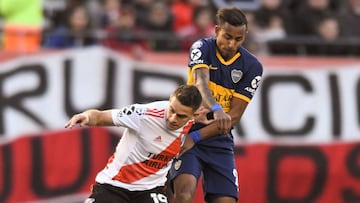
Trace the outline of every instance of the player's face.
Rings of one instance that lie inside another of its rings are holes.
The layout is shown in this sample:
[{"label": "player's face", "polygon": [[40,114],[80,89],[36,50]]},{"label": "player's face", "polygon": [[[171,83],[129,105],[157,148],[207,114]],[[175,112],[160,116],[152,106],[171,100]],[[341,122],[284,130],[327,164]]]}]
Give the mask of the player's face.
[{"label": "player's face", "polygon": [[192,108],[181,104],[174,96],[170,98],[170,102],[166,115],[166,120],[167,128],[170,130],[176,130],[184,126],[189,120],[193,118],[193,112]]},{"label": "player's face", "polygon": [[220,25],[216,26],[215,30],[216,32],[216,42],[218,50],[224,59],[227,60],[233,57],[238,51],[238,50],[244,41],[247,33],[247,29],[246,25],[236,26],[231,25],[228,23],[224,23],[224,24],[220,26]]}]

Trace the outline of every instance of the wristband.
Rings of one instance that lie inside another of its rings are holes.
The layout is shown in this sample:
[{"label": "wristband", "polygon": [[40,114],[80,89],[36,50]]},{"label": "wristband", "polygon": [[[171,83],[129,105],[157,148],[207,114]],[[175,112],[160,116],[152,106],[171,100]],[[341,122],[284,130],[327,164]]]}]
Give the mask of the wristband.
[{"label": "wristband", "polygon": [[207,120],[211,120],[214,119],[214,112],[209,112],[206,114]]},{"label": "wristband", "polygon": [[217,104],[215,104],[211,107],[211,111],[215,112],[215,111],[219,110],[223,110],[222,109],[221,105]]},{"label": "wristband", "polygon": [[196,143],[200,141],[201,140],[201,136],[198,130],[194,131],[193,131],[189,133],[189,136],[193,139],[194,143]]}]

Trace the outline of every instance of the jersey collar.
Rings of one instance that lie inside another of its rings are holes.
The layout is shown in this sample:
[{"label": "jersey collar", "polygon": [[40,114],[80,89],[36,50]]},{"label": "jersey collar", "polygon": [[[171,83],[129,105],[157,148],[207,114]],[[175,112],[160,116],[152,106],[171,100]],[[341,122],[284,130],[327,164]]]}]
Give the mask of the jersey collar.
[{"label": "jersey collar", "polygon": [[241,56],[240,52],[237,52],[232,58],[227,61],[226,62],[224,58],[223,58],[217,48],[216,51],[216,55],[218,59],[219,59],[221,63],[225,65],[229,65],[233,63],[235,60]]}]

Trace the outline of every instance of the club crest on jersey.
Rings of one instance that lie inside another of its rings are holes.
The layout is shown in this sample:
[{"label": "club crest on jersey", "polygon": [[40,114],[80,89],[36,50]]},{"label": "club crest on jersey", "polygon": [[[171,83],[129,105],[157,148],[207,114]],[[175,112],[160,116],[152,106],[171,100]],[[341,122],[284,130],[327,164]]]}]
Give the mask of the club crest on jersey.
[{"label": "club crest on jersey", "polygon": [[231,73],[231,77],[233,82],[236,83],[240,81],[243,75],[243,72],[240,70],[232,70]]},{"label": "club crest on jersey", "polygon": [[181,160],[177,160],[174,165],[174,169],[177,170],[179,170],[180,166],[181,166],[182,162]]}]

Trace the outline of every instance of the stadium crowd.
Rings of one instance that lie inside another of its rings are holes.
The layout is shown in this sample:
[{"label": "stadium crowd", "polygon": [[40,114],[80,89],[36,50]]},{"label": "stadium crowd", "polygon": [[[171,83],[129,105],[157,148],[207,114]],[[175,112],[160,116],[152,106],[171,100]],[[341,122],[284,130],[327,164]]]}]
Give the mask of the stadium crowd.
[{"label": "stadium crowd", "polygon": [[[224,5],[237,6],[243,9],[246,13],[248,21],[248,28],[249,34],[244,46],[255,54],[265,54],[270,55],[281,54],[304,55],[327,55],[356,56],[360,55],[360,0],[254,0],[250,1],[236,0],[105,0],[69,0],[65,1],[51,0],[43,0],[43,12],[45,21],[42,33],[41,48],[63,48],[88,46],[100,44],[119,50],[142,49],[156,51],[187,51],[191,43],[198,38],[214,35],[215,15],[217,8]],[[250,2],[251,6],[246,5]]]}]

